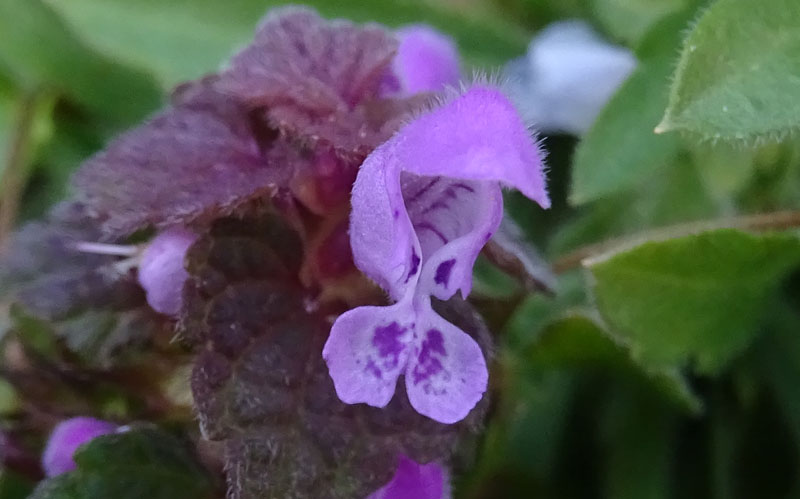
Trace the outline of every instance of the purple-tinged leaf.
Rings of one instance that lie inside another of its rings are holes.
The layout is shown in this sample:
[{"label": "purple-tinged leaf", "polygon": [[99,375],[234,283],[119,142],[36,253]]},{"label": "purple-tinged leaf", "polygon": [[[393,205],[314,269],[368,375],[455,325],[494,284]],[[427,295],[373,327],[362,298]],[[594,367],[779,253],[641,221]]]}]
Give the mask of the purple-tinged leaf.
[{"label": "purple-tinged leaf", "polygon": [[271,124],[290,137],[298,138],[313,145],[322,142],[324,146],[331,146],[343,157],[359,162],[373,149],[388,138],[397,128],[403,115],[415,107],[415,100],[378,100],[381,83],[398,47],[394,36],[378,25],[359,26],[343,20],[326,21],[310,9],[291,7],[272,11],[258,28],[253,43],[234,56],[228,69],[223,72],[216,86],[223,92],[245,102],[249,109],[260,110]]},{"label": "purple-tinged leaf", "polygon": [[0,282],[4,286],[2,301],[11,308],[13,319],[8,325],[26,342],[29,325],[42,326],[83,361],[92,366],[108,367],[120,361],[131,345],[141,345],[165,329],[166,325],[162,319],[146,306],[144,293],[131,274],[114,267],[118,257],[83,252],[76,249],[76,243],[95,240],[100,233],[94,222],[86,216],[84,207],[76,203],[65,203],[56,207],[46,221],[30,223],[13,235],[0,262]]},{"label": "purple-tinged leaf", "polygon": [[[299,239],[275,218],[269,218],[219,221],[189,251],[187,258],[191,278],[184,291],[183,334],[200,347],[192,379],[192,388],[203,434],[209,439],[226,441],[226,466],[231,497],[238,499],[261,498],[317,498],[322,490],[327,498],[365,497],[390,481],[403,454],[420,463],[449,461],[462,437],[475,433],[489,403],[485,399],[469,417],[456,425],[443,425],[417,414],[401,389],[383,410],[365,406],[344,405],[337,396],[320,352],[331,325],[322,314],[307,311],[308,299],[296,278],[302,256]],[[487,354],[488,334],[479,318],[465,302],[456,299],[435,305],[438,313],[477,340]]]},{"label": "purple-tinged leaf", "polygon": [[213,219],[232,212],[248,202],[261,197],[268,197],[280,187],[288,185],[292,165],[287,144],[273,144],[274,136],[236,100],[212,89],[209,79],[179,89],[172,106],[140,126],[120,136],[105,149],[88,160],[76,174],[74,181],[77,192],[95,217],[101,221],[104,232],[112,236],[122,236],[151,225],[159,228]]}]

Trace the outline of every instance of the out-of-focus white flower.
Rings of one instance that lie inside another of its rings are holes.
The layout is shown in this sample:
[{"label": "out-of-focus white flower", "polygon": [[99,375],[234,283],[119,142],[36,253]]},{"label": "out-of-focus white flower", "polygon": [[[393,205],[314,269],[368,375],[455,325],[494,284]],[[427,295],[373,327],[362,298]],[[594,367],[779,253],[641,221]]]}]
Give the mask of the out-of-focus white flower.
[{"label": "out-of-focus white flower", "polygon": [[531,41],[526,56],[513,61],[507,66],[506,71],[511,80],[511,91],[524,118],[542,131],[581,134],[589,129],[597,115],[608,100],[636,66],[636,60],[630,50],[604,42],[585,21],[560,21],[547,27]]}]

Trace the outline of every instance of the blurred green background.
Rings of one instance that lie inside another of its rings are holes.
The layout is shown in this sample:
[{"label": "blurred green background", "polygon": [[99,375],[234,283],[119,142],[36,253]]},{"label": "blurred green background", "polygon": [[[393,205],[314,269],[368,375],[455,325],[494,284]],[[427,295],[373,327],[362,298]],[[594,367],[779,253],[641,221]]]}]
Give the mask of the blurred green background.
[{"label": "blurred green background", "polygon": [[[520,196],[508,195],[508,207],[528,236],[556,266],[559,278],[555,296],[525,295],[490,268],[479,269],[476,300],[499,338],[493,414],[473,465],[456,470],[458,497],[631,498],[800,498],[800,283],[793,246],[777,264],[773,249],[789,242],[724,235],[712,243],[731,249],[729,266],[699,259],[687,266],[711,299],[694,300],[682,287],[655,295],[682,320],[668,324],[637,309],[635,287],[614,263],[595,269],[593,288],[574,256],[602,241],[680,223],[800,209],[800,151],[795,137],[780,130],[740,141],[715,140],[711,124],[707,132],[652,134],[665,112],[684,37],[711,2],[691,0],[314,0],[308,3],[326,16],[396,25],[426,21],[456,38],[468,69],[491,71],[524,54],[532,35],[553,20],[576,18],[587,20],[609,41],[632,48],[641,63],[582,140],[568,135],[545,136],[554,209],[544,213]],[[285,2],[251,0],[0,0],[0,243],[17,224],[40,216],[66,193],[69,174],[111,137],[160,108],[173,86],[213,70],[250,39],[257,22],[267,9]],[[680,268],[679,248],[655,248],[655,259]],[[747,24],[747,1],[719,0],[731,5],[720,8]],[[638,320],[653,334],[629,337],[615,330]],[[675,351],[663,360],[659,332],[668,336]],[[798,56],[779,62],[797,79]],[[793,23],[795,10],[778,23]],[[618,288],[601,287],[609,282],[621,283]]]}]

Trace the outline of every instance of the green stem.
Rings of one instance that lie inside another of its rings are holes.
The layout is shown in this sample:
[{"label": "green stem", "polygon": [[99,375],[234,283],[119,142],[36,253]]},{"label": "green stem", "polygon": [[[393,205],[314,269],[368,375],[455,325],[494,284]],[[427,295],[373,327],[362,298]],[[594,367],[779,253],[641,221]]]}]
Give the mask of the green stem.
[{"label": "green stem", "polygon": [[756,232],[775,230],[786,230],[800,227],[800,211],[781,211],[767,213],[704,221],[675,225],[643,232],[624,237],[611,239],[581,247],[558,258],[553,263],[553,269],[558,275],[578,267],[586,260],[598,258],[607,253],[653,240],[664,240],[711,230],[730,228]]},{"label": "green stem", "polygon": [[21,98],[7,155],[3,160],[6,164],[0,184],[0,249],[3,246],[16,223],[20,203],[28,177],[28,165],[39,98],[42,93],[35,91],[30,91]]}]

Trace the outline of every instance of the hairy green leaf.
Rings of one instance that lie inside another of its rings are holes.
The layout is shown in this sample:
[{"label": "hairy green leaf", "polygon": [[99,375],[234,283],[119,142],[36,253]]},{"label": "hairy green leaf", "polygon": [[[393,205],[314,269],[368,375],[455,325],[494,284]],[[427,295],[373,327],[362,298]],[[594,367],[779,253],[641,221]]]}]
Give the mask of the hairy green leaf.
[{"label": "hairy green leaf", "polygon": [[692,0],[591,0],[590,2],[593,12],[601,24],[611,35],[628,44],[634,45],[646,34],[649,29],[660,20],[685,8]]},{"label": "hairy green leaf", "polygon": [[641,381],[650,389],[659,391],[687,412],[698,412],[702,404],[692,392],[681,373],[673,368],[652,368],[640,365],[634,360],[626,347],[616,342],[608,332],[604,330],[597,319],[579,311],[574,311],[549,324],[542,330],[535,344],[531,346],[530,357],[534,365],[552,369],[568,367],[595,367],[610,371],[615,371]]},{"label": "hairy green leaf", "polygon": [[680,31],[686,26],[686,13],[670,17],[656,25],[647,35],[637,55],[640,61],[638,67],[607,104],[587,134],[579,144],[575,154],[570,200],[571,204],[582,204],[637,185],[657,169],[672,160],[680,149],[678,137],[667,135],[655,135],[653,131],[667,102],[669,79],[676,50],[679,45]]},{"label": "hairy green leaf", "polygon": [[757,236],[734,230],[718,230],[656,242],[649,242],[590,263],[589,268],[595,280],[593,291],[599,310],[611,327],[630,347],[636,359],[646,366],[659,367],[680,365],[694,360],[699,372],[712,373],[720,371],[730,360],[745,349],[759,331],[759,320],[764,316],[764,306],[781,280],[800,263],[800,239],[791,235],[773,235]]},{"label": "hairy green leaf", "polygon": [[207,471],[199,464],[184,442],[164,431],[151,428],[141,428],[95,438],[76,452],[75,457],[77,467],[75,471],[46,480],[37,487],[30,499],[143,499],[210,499],[217,496]]},{"label": "hairy green leaf", "polygon": [[800,115],[797,111],[797,97],[800,93],[800,5],[796,0],[763,0],[756,5],[747,0],[719,0],[706,10],[685,40],[669,100],[659,131],[683,130],[714,139],[754,139],[780,137],[800,127]]}]

